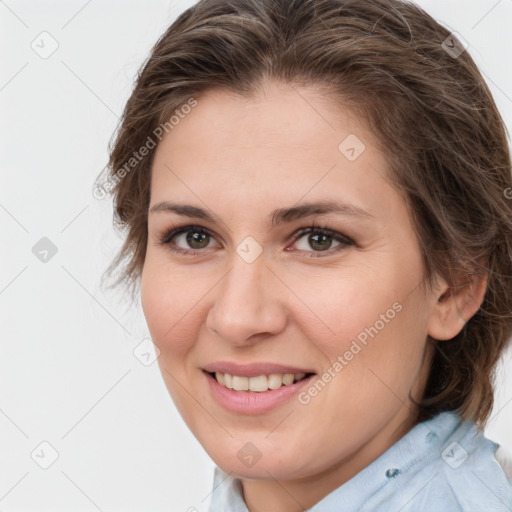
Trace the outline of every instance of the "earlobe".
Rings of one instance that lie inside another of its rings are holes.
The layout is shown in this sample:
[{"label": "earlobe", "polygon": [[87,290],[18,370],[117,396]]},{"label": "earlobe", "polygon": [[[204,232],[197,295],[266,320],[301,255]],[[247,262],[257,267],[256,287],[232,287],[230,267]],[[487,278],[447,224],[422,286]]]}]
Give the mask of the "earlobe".
[{"label": "earlobe", "polygon": [[463,287],[453,288],[446,285],[446,283],[441,287],[441,291],[432,299],[436,300],[432,308],[431,315],[428,326],[428,333],[430,337],[440,340],[448,340],[454,338],[462,329],[467,322],[473,317],[480,307],[484,299],[487,283],[487,275],[483,276],[472,275]]}]

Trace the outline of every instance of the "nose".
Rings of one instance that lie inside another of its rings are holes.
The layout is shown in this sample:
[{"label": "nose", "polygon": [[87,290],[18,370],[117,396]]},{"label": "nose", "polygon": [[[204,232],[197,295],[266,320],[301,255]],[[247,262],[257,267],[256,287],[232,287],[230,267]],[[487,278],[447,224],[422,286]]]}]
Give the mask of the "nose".
[{"label": "nose", "polygon": [[278,334],[285,328],[287,320],[286,310],[279,297],[285,296],[282,290],[280,295],[278,287],[283,286],[267,266],[262,256],[252,263],[248,263],[234,253],[233,263],[230,270],[215,289],[214,301],[208,312],[206,323],[207,328],[233,345],[242,346],[253,343],[265,336]]}]

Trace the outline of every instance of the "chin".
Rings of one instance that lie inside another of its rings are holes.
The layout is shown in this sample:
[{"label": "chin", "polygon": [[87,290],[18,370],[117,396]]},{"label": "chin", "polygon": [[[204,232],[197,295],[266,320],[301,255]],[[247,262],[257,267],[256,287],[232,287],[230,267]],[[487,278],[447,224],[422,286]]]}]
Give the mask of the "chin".
[{"label": "chin", "polygon": [[305,477],[311,472],[305,468],[311,468],[311,464],[297,462],[296,454],[292,453],[284,456],[276,454],[275,451],[270,451],[266,457],[262,454],[260,459],[255,462],[248,460],[246,466],[240,459],[245,459],[242,452],[238,458],[240,450],[236,454],[228,456],[224,455],[212,457],[215,463],[226,473],[236,478],[243,479],[266,479],[287,480]]}]

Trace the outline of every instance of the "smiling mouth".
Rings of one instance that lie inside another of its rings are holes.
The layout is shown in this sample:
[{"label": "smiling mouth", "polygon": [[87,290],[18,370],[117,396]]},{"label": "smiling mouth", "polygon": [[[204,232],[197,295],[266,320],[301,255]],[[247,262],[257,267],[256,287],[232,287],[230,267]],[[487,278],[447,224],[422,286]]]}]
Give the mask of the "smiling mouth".
[{"label": "smiling mouth", "polygon": [[315,375],[314,373],[292,373],[282,374],[278,373],[264,374],[252,377],[232,375],[233,374],[218,372],[204,372],[214,379],[222,386],[228,389],[242,392],[246,391],[259,392],[265,392],[294,384]]}]

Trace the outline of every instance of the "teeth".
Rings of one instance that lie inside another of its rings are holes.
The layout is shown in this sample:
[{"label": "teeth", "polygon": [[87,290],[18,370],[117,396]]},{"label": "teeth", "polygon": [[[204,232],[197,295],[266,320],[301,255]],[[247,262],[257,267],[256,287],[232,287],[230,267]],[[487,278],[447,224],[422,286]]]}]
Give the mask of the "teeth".
[{"label": "teeth", "polygon": [[285,374],[282,380],[283,385],[289,385],[293,383],[294,381],[294,374]]},{"label": "teeth", "polygon": [[270,374],[268,377],[268,389],[277,389],[281,387],[284,383],[284,376],[280,374]]},{"label": "teeth", "polygon": [[252,377],[248,379],[249,383],[249,389],[252,391],[259,392],[263,392],[267,390],[268,390],[268,380],[267,376],[263,375],[255,377]]},{"label": "teeth", "polygon": [[233,376],[232,381],[232,385],[234,390],[239,391],[247,391],[249,388],[249,379],[248,377],[238,376]]},{"label": "teeth", "polygon": [[254,377],[237,376],[226,373],[216,372],[215,377],[218,383],[229,389],[233,389],[237,391],[245,391],[264,392],[270,389],[277,389],[284,385],[284,386],[292,384],[304,378],[306,374],[302,372],[300,373],[279,374],[275,373],[267,375],[262,375]]}]

